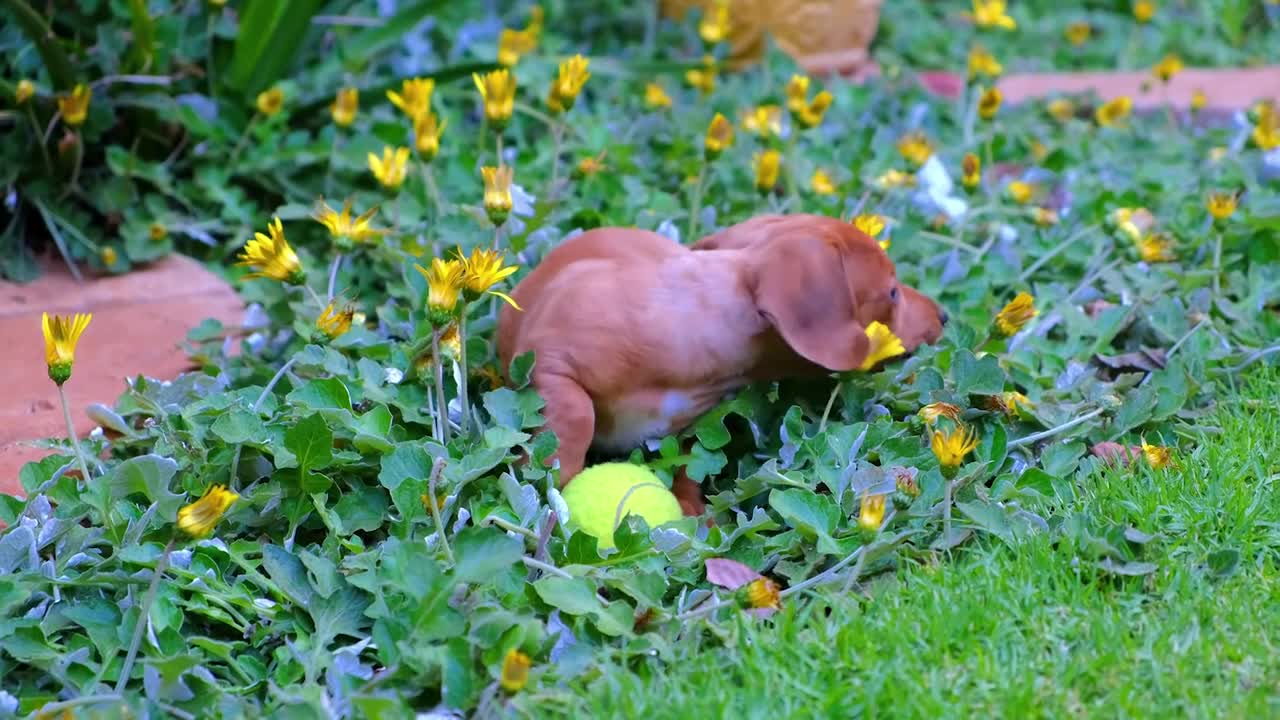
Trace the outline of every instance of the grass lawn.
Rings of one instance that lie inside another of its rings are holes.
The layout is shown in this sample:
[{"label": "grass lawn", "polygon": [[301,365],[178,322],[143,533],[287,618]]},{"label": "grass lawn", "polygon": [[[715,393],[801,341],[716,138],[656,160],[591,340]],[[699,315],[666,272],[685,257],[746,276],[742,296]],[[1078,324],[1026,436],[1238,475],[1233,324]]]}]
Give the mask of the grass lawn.
[{"label": "grass lawn", "polygon": [[1148,575],[1125,577],[1101,573],[1078,542],[1040,534],[1014,547],[992,540],[970,546],[936,562],[904,563],[899,573],[866,582],[861,595],[821,592],[812,600],[791,605],[770,624],[742,616],[715,629],[724,645],[683,643],[671,664],[631,663],[637,674],[611,664],[586,683],[537,695],[533,714],[555,713],[573,717],[721,717],[746,718],[886,716],[903,717],[1275,717],[1280,708],[1280,497],[1273,488],[1280,475],[1280,410],[1272,401],[1280,392],[1280,372],[1255,373],[1213,416],[1222,434],[1208,436],[1173,469],[1109,469],[1092,474],[1063,521],[1093,528],[1113,524],[1149,535],[1141,557],[1157,569]]}]

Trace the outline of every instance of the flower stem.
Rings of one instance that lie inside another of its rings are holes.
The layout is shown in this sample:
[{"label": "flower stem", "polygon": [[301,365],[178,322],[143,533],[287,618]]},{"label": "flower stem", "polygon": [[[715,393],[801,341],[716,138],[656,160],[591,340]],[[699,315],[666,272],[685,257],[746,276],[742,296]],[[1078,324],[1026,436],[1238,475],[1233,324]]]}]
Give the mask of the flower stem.
[{"label": "flower stem", "polygon": [[700,214],[702,201],[703,187],[705,182],[707,166],[705,160],[700,169],[692,192],[691,209],[688,224],[686,243],[693,242],[698,226],[698,218]]},{"label": "flower stem", "polygon": [[127,685],[140,645],[151,607],[154,602],[160,580],[167,566],[171,552],[174,546],[174,540],[170,539],[155,567],[152,580],[140,610],[132,638],[115,690],[117,694],[122,693]]},{"label": "flower stem", "polygon": [[522,556],[521,559],[526,566],[560,577],[567,579],[571,579],[574,577],[565,571],[550,564],[527,556]]},{"label": "flower stem", "polygon": [[440,351],[440,338],[441,332],[439,328],[432,328],[432,347],[433,353],[432,358],[435,389],[437,405],[437,411],[440,421],[439,433],[437,438],[443,445],[447,445],[449,440],[449,422],[447,401],[445,396],[444,383],[444,360]]},{"label": "flower stem", "polygon": [[464,302],[458,318],[458,330],[460,345],[459,363],[461,367],[459,382],[459,396],[461,408],[460,428],[459,433],[465,437],[469,430],[469,421],[470,415],[468,377],[467,353],[466,314],[468,308]]},{"label": "flower stem", "polygon": [[75,160],[69,184],[70,188],[74,189],[78,188],[78,179],[82,168],[84,155],[83,138],[82,133],[76,132],[76,151]]},{"label": "flower stem", "polygon": [[327,299],[330,303],[334,299],[337,276],[344,257],[343,253],[338,253],[335,257],[331,265],[328,278]]},{"label": "flower stem", "polygon": [[455,561],[446,536],[446,529],[443,523],[436,501],[436,485],[446,463],[445,458],[438,458],[435,462],[428,480],[429,508],[439,536],[442,547],[450,564],[453,565]]},{"label": "flower stem", "polygon": [[94,704],[124,701],[119,694],[98,694],[96,695],[87,695],[64,701],[49,703],[40,707],[32,716],[37,717],[53,717],[56,713],[76,707]]},{"label": "flower stem", "polygon": [[548,200],[554,200],[556,194],[560,167],[560,160],[564,131],[564,121],[562,116],[555,121],[552,127],[553,144],[552,145],[552,170],[547,195]]},{"label": "flower stem", "polygon": [[253,412],[257,413],[262,403],[271,392],[276,385],[291,368],[294,364],[297,358],[295,357],[287,361],[275,374],[261,392],[254,404],[252,408]]},{"label": "flower stem", "polygon": [[252,130],[260,118],[260,113],[255,112],[238,141],[228,162],[228,166],[234,166],[237,159]]},{"label": "flower stem", "polygon": [[1223,233],[1219,230],[1215,235],[1215,240],[1213,260],[1213,275],[1212,280],[1213,292],[1216,297],[1220,295],[1221,287],[1221,282],[1220,278],[1223,246]]},{"label": "flower stem", "polygon": [[1007,445],[1010,448],[1028,445],[1043,439],[1053,436],[1084,423],[1102,414],[1106,408],[1098,408],[1090,412],[1056,427],[1037,433],[1009,441]]},{"label": "flower stem", "polygon": [[428,162],[422,162],[420,165],[422,176],[435,212],[435,217],[437,220],[443,215],[443,205],[438,186],[435,180],[432,165]]},{"label": "flower stem", "polygon": [[86,461],[76,435],[72,420],[68,401],[62,384],[58,384],[58,390],[64,417],[67,426],[68,438],[76,458],[79,464],[83,479],[86,483],[90,479],[90,475]]},{"label": "flower stem", "polygon": [[951,537],[951,528],[954,482],[949,478],[945,480],[944,488],[943,511],[943,536],[948,542]]},{"label": "flower stem", "polygon": [[497,159],[496,166],[503,166],[503,157],[504,145],[502,132],[500,131],[496,133],[496,147]]},{"label": "flower stem", "polygon": [[27,103],[27,113],[31,123],[34,133],[34,139],[39,145],[46,173],[52,176],[53,172],[51,160],[45,143],[41,141],[41,133],[35,113],[31,103]]}]

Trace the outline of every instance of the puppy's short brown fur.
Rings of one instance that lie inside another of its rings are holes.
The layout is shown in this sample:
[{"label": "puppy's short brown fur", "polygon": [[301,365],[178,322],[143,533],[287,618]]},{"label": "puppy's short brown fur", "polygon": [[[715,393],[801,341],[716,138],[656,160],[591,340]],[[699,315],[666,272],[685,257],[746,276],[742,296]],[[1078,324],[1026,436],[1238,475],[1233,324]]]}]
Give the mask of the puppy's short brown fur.
[{"label": "puppy's short brown fur", "polygon": [[751,382],[858,369],[870,350],[865,328],[876,320],[891,327],[909,350],[939,338],[946,315],[934,301],[898,282],[895,267],[878,243],[846,222],[816,215],[762,216],[725,229],[687,248],[659,234],[635,229],[603,228],[588,231],[556,247],[510,293],[524,311],[502,306],[497,329],[497,352],[503,367],[528,350],[536,352],[532,382],[545,400],[546,427],[558,435],[561,486],[582,470],[588,448],[625,453],[649,439],[677,432],[717,404],[725,395]]}]

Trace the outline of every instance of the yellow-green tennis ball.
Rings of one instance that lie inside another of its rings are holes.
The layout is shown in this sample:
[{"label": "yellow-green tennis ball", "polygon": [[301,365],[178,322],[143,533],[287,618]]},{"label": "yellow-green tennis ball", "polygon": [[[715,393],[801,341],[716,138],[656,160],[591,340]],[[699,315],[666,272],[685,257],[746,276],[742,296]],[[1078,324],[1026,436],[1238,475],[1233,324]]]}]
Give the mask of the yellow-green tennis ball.
[{"label": "yellow-green tennis ball", "polygon": [[571,529],[578,529],[598,539],[598,545],[601,549],[614,547],[613,532],[628,514],[642,516],[651,528],[681,518],[683,514],[677,499],[650,469],[630,463],[615,462],[596,465],[585,469],[571,480],[562,492],[562,496],[569,510],[569,525]]}]

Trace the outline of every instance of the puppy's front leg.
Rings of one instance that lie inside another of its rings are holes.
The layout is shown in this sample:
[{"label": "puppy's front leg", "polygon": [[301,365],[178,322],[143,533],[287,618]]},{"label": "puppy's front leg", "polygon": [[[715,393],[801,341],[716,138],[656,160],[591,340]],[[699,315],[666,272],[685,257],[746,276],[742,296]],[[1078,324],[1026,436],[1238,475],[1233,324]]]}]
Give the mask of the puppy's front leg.
[{"label": "puppy's front leg", "polygon": [[539,372],[535,366],[533,385],[545,401],[544,415],[546,420],[543,430],[554,430],[559,442],[559,447],[552,459],[558,458],[560,462],[560,487],[564,487],[584,466],[587,452],[591,444],[595,428],[595,416],[593,402],[584,389],[571,377],[549,371]]}]

